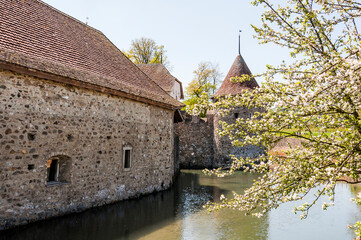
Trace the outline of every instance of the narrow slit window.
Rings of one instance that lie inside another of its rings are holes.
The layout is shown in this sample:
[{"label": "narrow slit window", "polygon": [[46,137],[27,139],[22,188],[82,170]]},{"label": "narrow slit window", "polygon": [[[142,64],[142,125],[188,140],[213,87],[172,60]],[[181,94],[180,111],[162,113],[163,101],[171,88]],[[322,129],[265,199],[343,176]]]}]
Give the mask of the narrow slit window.
[{"label": "narrow slit window", "polygon": [[125,147],[123,150],[123,163],[124,169],[129,169],[131,168],[132,154],[132,148],[128,147]]},{"label": "narrow slit window", "polygon": [[239,116],[239,114],[238,113],[234,113],[234,117],[236,120]]}]

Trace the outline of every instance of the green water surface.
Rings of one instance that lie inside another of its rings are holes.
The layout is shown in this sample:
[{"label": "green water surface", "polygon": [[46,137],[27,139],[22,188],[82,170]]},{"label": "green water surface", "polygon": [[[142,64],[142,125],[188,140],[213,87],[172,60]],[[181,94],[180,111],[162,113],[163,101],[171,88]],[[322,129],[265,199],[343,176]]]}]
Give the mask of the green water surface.
[{"label": "green water surface", "polygon": [[211,213],[202,207],[208,200],[218,201],[220,194],[231,195],[232,190],[241,192],[252,184],[253,180],[261,175],[238,172],[232,176],[223,178],[204,176],[201,171],[182,171],[174,186],[170,190],[137,199],[126,201],[80,213],[36,223],[9,231],[0,232],[0,240],[9,240],[20,239],[24,240],[59,239],[89,240],[96,239],[103,240],[114,239],[118,240],[131,239],[177,240],[182,239],[189,240],[208,239],[232,239],[249,240],[253,239],[278,240],[318,240],[322,239],[333,240],[351,240],[354,236],[353,231],[347,228],[347,225],[361,219],[361,209],[349,200],[361,192],[361,188],[355,185],[337,184],[335,206],[323,211],[321,205],[325,200],[321,200],[319,204],[312,209],[307,219],[301,221],[298,216],[291,212],[296,203],[288,203],[260,218],[245,216],[242,212],[226,209]]}]

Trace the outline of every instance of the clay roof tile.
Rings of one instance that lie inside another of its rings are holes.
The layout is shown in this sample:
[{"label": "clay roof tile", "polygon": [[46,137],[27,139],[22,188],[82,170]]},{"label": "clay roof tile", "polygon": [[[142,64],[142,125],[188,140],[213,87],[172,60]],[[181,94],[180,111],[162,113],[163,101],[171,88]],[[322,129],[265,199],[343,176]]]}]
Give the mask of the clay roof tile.
[{"label": "clay roof tile", "polygon": [[1,11],[0,18],[0,61],[17,65],[77,80],[91,85],[95,85],[126,93],[144,99],[148,99],[154,102],[165,103],[172,108],[178,108],[184,105],[171,97],[152,80],[138,68],[104,35],[99,31],[61,12],[39,0],[0,0]]},{"label": "clay roof tile", "polygon": [[181,91],[181,99],[184,98],[183,94],[182,83],[176,78],[172,75],[170,73],[167,69],[163,64],[137,64],[137,66],[153,80],[162,88],[168,93],[170,94],[173,89],[175,81],[176,82],[180,83]]}]

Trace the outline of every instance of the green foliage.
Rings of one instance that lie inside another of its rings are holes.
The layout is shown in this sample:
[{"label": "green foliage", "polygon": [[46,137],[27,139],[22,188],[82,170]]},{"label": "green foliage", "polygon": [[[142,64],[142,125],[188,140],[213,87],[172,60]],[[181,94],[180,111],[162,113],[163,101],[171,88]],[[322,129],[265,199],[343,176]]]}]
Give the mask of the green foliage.
[{"label": "green foliage", "polygon": [[[209,62],[202,62],[198,64],[198,68],[194,72],[194,77],[187,87],[185,91],[187,99],[183,103],[187,104],[185,108],[190,112],[193,112],[194,106],[205,103],[209,102],[212,95],[214,94],[220,79],[222,76],[218,69],[218,66],[213,64]],[[199,112],[200,117],[206,117],[206,109]]]},{"label": "green foliage", "polygon": [[125,55],[132,61],[136,64],[153,64],[160,63],[166,65],[168,64],[167,60],[167,56],[165,54],[164,46],[162,45],[157,45],[155,41],[151,39],[142,37],[143,38],[133,40],[131,44],[131,46],[129,50],[124,52]]},{"label": "green foliage", "polygon": [[[243,210],[258,217],[286,202],[301,200],[314,188],[319,189],[311,202],[294,208],[295,213],[300,213],[301,218],[307,217],[308,211],[323,194],[329,196],[329,202],[323,204],[323,210],[333,205],[336,181],[345,181],[360,182],[361,160],[361,39],[356,22],[361,15],[361,5],[358,1],[348,0],[316,1],[308,0],[296,0],[282,1],[278,7],[266,0],[257,0],[252,4],[265,6],[266,10],[262,16],[263,24],[259,27],[253,26],[260,43],[273,43],[288,48],[295,62],[288,64],[284,63],[279,66],[268,66],[268,71],[264,73],[265,81],[261,86],[253,91],[245,91],[239,96],[223,98],[213,104],[205,102],[201,105],[197,105],[193,108],[201,112],[205,109],[216,109],[225,115],[233,107],[243,107],[259,109],[252,118],[244,119],[240,118],[234,123],[221,122],[220,134],[229,138],[235,146],[258,145],[270,150],[276,143],[285,138],[295,138],[303,140],[301,146],[293,148],[281,155],[260,156],[258,165],[254,164],[254,159],[235,158],[231,170],[225,174],[230,174],[241,166],[254,166],[248,171],[259,171],[265,173],[243,194],[235,194],[233,199],[222,198],[219,204],[209,203],[209,209],[230,208]],[[225,175],[219,170],[205,171],[210,174]],[[356,234],[360,235],[360,223],[355,223]],[[282,76],[284,81],[278,81],[278,76]]]}]

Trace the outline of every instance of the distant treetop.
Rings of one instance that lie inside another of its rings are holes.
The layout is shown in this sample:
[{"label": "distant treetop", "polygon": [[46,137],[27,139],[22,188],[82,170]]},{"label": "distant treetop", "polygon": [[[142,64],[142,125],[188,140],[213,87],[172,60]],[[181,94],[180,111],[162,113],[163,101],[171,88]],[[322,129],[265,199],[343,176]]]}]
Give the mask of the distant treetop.
[{"label": "distant treetop", "polygon": [[166,66],[168,65],[167,57],[165,54],[164,46],[162,45],[157,45],[157,44],[153,39],[147,38],[141,37],[143,38],[132,40],[131,46],[129,50],[124,52],[124,53],[133,63],[138,64],[149,64],[160,63]]}]

